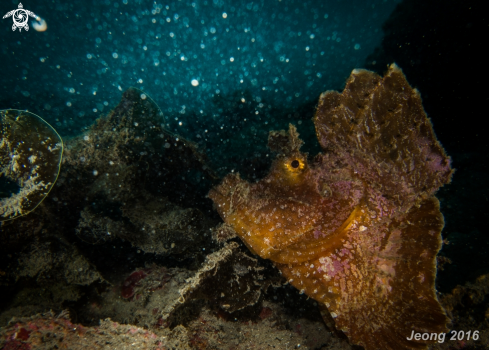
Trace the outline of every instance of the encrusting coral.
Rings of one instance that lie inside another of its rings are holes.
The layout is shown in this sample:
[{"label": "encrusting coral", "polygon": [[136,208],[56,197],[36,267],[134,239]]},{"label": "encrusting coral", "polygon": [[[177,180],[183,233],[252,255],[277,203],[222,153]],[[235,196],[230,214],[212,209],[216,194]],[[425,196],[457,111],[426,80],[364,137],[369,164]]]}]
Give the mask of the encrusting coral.
[{"label": "encrusting coral", "polygon": [[[0,111],[0,183],[4,186],[0,187],[0,221],[9,220],[27,214],[36,208],[46,197],[55,183],[59,173],[63,150],[63,143],[60,136],[48,123],[38,116],[27,111],[10,109]],[[5,191],[8,186],[12,188]]]},{"label": "encrusting coral", "polygon": [[112,348],[123,349],[143,349],[162,350],[170,348],[184,348],[178,340],[168,340],[167,337],[158,335],[153,332],[131,325],[122,325],[109,319],[101,321],[98,327],[87,327],[70,321],[68,311],[64,310],[57,316],[50,311],[44,314],[38,314],[31,317],[13,318],[6,327],[0,328],[0,348],[7,349],[29,350],[34,349],[74,349],[101,348],[103,343],[107,349],[109,343]]},{"label": "encrusting coral", "polygon": [[424,111],[418,91],[410,87],[401,70],[394,63],[383,78],[372,72],[361,70],[353,71],[342,94],[329,90],[321,95],[314,120],[318,140],[324,152],[308,162],[307,154],[299,152],[302,143],[294,126],[290,126],[289,132],[270,132],[269,147],[278,154],[268,176],[252,185],[232,173],[209,193],[225,223],[231,225],[250,250],[263,258],[272,260],[291,284],[327,308],[337,327],[348,335],[352,343],[364,346],[367,350],[378,349],[425,349],[428,342],[421,340],[407,340],[412,331],[434,333],[446,332],[447,317],[437,298],[435,288],[436,256],[441,247],[441,230],[445,226],[434,191],[451,180],[450,160],[436,139],[431,124]]}]

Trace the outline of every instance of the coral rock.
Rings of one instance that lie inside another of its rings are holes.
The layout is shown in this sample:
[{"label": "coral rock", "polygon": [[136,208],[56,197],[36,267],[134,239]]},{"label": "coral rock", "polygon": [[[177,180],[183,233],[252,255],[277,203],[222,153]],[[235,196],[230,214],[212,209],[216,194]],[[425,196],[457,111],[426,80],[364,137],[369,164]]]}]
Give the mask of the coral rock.
[{"label": "coral rock", "polygon": [[178,344],[185,340],[184,335],[177,339],[171,339],[132,325],[122,325],[109,319],[101,320],[99,326],[93,327],[85,327],[79,324],[72,323],[69,319],[68,312],[64,311],[57,316],[50,312],[29,317],[19,318],[13,318],[7,326],[0,329],[0,349],[36,349],[40,350],[47,349],[70,349],[74,350],[91,348],[96,349],[101,348],[101,344],[110,344],[111,348],[124,349],[155,349],[184,348]]},{"label": "coral rock", "polygon": [[187,284],[180,292],[182,301],[191,298],[202,298],[214,300],[218,303],[221,308],[228,312],[233,312],[255,304],[258,302],[262,292],[266,291],[272,281],[266,278],[263,273],[264,268],[258,265],[257,260],[246,255],[239,249],[239,245],[235,242],[228,243],[220,250],[207,256],[204,264],[191,279],[189,279]]},{"label": "coral rock", "polygon": [[188,322],[190,314],[198,314],[199,308],[206,300],[221,311],[231,313],[257,304],[262,300],[262,296],[270,285],[279,285],[277,276],[270,277],[264,267],[260,266],[257,260],[244,253],[242,247],[236,242],[228,242],[219,250],[207,255],[206,259],[197,272],[180,268],[170,268],[160,267],[155,265],[134,271],[123,281],[120,289],[110,289],[103,293],[98,304],[85,307],[84,317],[92,319],[107,317],[122,323],[128,322],[149,327],[165,328],[171,325]]}]

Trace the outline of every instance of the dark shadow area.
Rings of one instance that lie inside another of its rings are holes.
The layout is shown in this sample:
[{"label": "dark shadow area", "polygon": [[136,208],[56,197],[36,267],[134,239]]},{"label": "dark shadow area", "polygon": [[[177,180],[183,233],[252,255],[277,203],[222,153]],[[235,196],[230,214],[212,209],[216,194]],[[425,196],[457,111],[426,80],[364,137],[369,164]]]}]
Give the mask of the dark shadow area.
[{"label": "dark shadow area", "polygon": [[474,152],[488,148],[488,142],[481,129],[483,121],[481,112],[485,111],[489,98],[484,87],[488,75],[485,71],[486,56],[482,53],[486,51],[488,24],[489,20],[486,15],[485,4],[481,1],[406,0],[399,4],[383,26],[384,36],[382,43],[366,60],[366,68],[382,73],[386,70],[388,64],[395,62],[404,72],[410,84],[419,90],[423,99],[424,108],[434,124],[435,132],[448,153],[469,151]]},{"label": "dark shadow area", "polygon": [[5,176],[3,175],[4,174],[0,175],[0,199],[4,198],[8,198],[15,194],[19,193],[19,192],[21,188],[16,182],[9,179]]}]

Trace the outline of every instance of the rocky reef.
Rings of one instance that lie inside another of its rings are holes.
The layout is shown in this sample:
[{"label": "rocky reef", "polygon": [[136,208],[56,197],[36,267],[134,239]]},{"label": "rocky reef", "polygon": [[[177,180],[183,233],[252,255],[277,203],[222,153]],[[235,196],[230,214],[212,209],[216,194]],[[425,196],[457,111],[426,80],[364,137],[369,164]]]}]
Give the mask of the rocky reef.
[{"label": "rocky reef", "polygon": [[[445,323],[450,320],[449,328],[466,332],[478,328],[481,340],[465,340],[429,345],[433,349],[475,348],[487,342],[486,282],[486,276],[442,296],[435,293],[436,255],[441,246],[440,232],[444,223],[434,192],[452,177],[449,159],[441,148],[422,109],[418,92],[410,87],[399,69],[393,66],[384,78],[363,70],[354,70],[342,94],[329,91],[322,95],[314,120],[322,153],[314,157],[300,151],[303,144],[296,129],[269,133],[268,148],[278,155],[267,177],[251,185],[232,173],[220,184],[200,145],[168,131],[162,111],[146,93],[133,87],[124,93],[118,106],[77,137],[65,140],[61,172],[49,195],[30,214],[0,223],[0,349],[96,348],[105,343],[117,348],[170,349],[357,349],[356,343],[370,348],[426,348],[426,343],[403,343],[403,332],[420,327],[436,332],[446,332]],[[257,164],[244,157],[248,179],[259,178],[268,160],[263,157]],[[362,317],[375,321],[375,331],[360,322]],[[407,310],[400,297],[416,306]],[[214,186],[208,199],[205,194]]]},{"label": "rocky reef", "polygon": [[[252,346],[260,348],[270,345],[318,349],[324,344],[337,344],[349,348],[344,339],[334,339],[326,329],[313,302],[294,293],[270,263],[250,256],[231,227],[220,222],[205,192],[218,180],[204,154],[196,144],[163,128],[165,119],[156,103],[142,91],[132,88],[123,94],[119,105],[80,135],[64,141],[64,154],[58,179],[49,196],[31,213],[2,223],[0,229],[0,289],[3,296],[0,300],[0,347],[7,349],[48,349],[54,346],[75,348],[108,342],[124,349],[130,343],[139,348],[163,349],[245,348]],[[73,345],[74,339],[83,339],[83,344]]]},{"label": "rocky reef", "polygon": [[191,142],[168,132],[161,126],[164,120],[158,106],[140,90],[132,88],[125,92],[119,105],[108,116],[101,118],[84,134],[66,141],[61,173],[48,201],[28,219],[3,224],[2,238],[11,244],[20,243],[23,247],[35,233],[29,230],[18,230],[19,226],[32,224],[38,230],[49,230],[53,236],[60,232],[68,232],[91,245],[107,242],[118,236],[144,251],[162,254],[169,252],[185,253],[187,249],[201,242],[213,224],[209,216],[203,215],[202,211],[206,206],[198,184],[213,179],[213,173],[206,165],[203,153]]}]

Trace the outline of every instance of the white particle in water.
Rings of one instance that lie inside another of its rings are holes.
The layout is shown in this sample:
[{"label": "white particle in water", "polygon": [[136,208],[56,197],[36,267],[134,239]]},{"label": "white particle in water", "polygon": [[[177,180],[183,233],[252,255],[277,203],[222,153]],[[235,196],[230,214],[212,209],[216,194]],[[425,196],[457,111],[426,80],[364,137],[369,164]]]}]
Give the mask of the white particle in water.
[{"label": "white particle in water", "polygon": [[223,18],[227,18],[227,14],[225,11],[222,15]]},{"label": "white particle in water", "polygon": [[147,95],[143,93],[143,94],[140,95],[141,99],[145,100],[147,97]]},{"label": "white particle in water", "polygon": [[93,175],[96,176],[98,175],[98,171],[97,170],[93,170]]},{"label": "white particle in water", "polygon": [[38,16],[34,18],[36,19],[35,20],[32,24],[33,29],[39,32],[43,32],[47,30],[47,25],[45,20]]},{"label": "white particle in water", "polygon": [[86,141],[90,141],[88,140],[90,139],[88,135],[86,135],[85,137],[84,135],[84,140]]},{"label": "white particle in water", "polygon": [[113,58],[116,59],[118,58],[118,55],[115,51],[112,55]]},{"label": "white particle in water", "polygon": [[198,86],[199,85],[199,81],[197,79],[193,79],[191,82],[192,86]]}]

